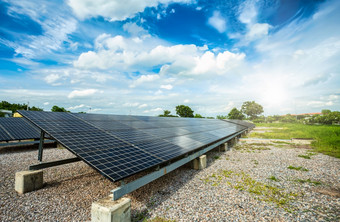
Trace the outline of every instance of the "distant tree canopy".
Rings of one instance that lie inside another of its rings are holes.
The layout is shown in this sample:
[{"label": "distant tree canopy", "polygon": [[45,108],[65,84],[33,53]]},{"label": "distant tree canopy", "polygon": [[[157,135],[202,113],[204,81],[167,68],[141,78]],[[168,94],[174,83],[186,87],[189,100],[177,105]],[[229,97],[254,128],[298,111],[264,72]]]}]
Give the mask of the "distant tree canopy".
[{"label": "distant tree canopy", "polygon": [[65,108],[54,105],[51,110],[53,112],[69,112],[71,111],[67,111]]},{"label": "distant tree canopy", "polygon": [[183,105],[179,105],[177,106],[176,107],[176,114],[180,116],[181,117],[194,117],[193,113],[195,112],[188,106]]},{"label": "distant tree canopy", "polygon": [[[6,101],[2,101],[0,104],[0,109],[9,110],[11,110],[13,114],[14,113],[18,110],[27,110],[27,104],[20,104],[10,103]],[[31,107],[29,107],[28,110],[37,111],[43,111],[43,109],[33,106]]]},{"label": "distant tree canopy", "polygon": [[324,109],[320,112],[324,115],[331,113],[332,111],[328,109]]},{"label": "distant tree canopy", "polygon": [[219,119],[227,119],[227,116],[219,115],[217,115],[216,118]]},{"label": "distant tree canopy", "polygon": [[194,118],[205,118],[203,116],[199,114],[195,114]]},{"label": "distant tree canopy", "polygon": [[171,111],[167,110],[165,110],[164,109],[163,114],[159,115],[159,117],[178,117],[176,116],[171,114]]},{"label": "distant tree canopy", "polygon": [[256,119],[258,116],[259,115],[264,112],[263,107],[259,104],[258,104],[254,101],[248,101],[244,102],[241,108],[241,112],[245,114],[251,119]]},{"label": "distant tree canopy", "polygon": [[234,107],[229,113],[227,117],[229,119],[237,119],[241,120],[245,118],[245,117],[242,113],[242,112],[238,110],[238,109]]}]

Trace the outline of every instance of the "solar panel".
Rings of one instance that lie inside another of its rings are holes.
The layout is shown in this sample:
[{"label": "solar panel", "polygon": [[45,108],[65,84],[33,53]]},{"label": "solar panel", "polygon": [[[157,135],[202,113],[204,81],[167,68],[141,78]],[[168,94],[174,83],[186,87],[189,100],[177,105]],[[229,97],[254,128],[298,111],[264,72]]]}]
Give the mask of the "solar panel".
[{"label": "solar panel", "polygon": [[112,181],[117,181],[160,164],[164,163],[187,153],[198,149],[209,144],[213,143],[247,128],[248,127],[220,120],[185,118],[174,118],[114,115],[88,114],[60,113],[29,111],[19,111],[22,115],[47,133],[72,152]]},{"label": "solar panel", "polygon": [[39,129],[35,127],[25,119],[23,118],[4,117],[0,117],[0,141],[25,140],[23,139],[36,139],[40,138],[40,133]]},{"label": "solar panel", "polygon": [[248,127],[249,128],[254,128],[255,126],[255,124],[245,121],[236,119],[222,119],[225,121],[230,122],[244,126]]}]

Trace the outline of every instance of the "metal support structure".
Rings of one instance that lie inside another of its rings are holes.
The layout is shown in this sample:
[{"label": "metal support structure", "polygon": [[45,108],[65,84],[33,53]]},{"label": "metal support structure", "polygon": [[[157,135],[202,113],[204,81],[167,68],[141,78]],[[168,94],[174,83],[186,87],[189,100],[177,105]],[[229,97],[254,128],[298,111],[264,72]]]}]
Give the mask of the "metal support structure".
[{"label": "metal support structure", "polygon": [[48,162],[41,163],[34,165],[29,166],[29,170],[38,170],[42,169],[56,166],[71,163],[81,161],[81,159],[77,157],[73,158],[72,158],[60,160]]},{"label": "metal support structure", "polygon": [[[12,142],[0,143],[0,147],[10,146],[14,146],[12,147],[16,146],[27,145],[31,145],[40,143],[40,141],[22,141],[18,142]],[[44,140],[44,143],[54,143],[57,141],[53,140]]]},{"label": "metal support structure", "polygon": [[215,143],[200,150],[171,164],[153,172],[136,180],[124,185],[123,184],[119,187],[111,191],[113,194],[113,200],[116,200],[129,193],[151,182],[172,171],[202,155],[215,148],[220,145],[225,143],[231,139],[236,137],[244,132],[246,130],[241,131]]},{"label": "metal support structure", "polygon": [[41,163],[42,159],[43,153],[43,148],[45,133],[42,129],[41,131],[40,138],[39,148],[38,155],[38,159]]}]

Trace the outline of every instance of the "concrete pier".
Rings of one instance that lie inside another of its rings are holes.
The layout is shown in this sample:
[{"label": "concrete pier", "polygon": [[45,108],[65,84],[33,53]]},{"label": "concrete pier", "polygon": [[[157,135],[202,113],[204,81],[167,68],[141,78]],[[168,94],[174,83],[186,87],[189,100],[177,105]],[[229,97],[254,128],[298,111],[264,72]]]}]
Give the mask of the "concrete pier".
[{"label": "concrete pier", "polygon": [[131,200],[128,198],[121,198],[115,201],[113,200],[113,196],[111,195],[108,197],[100,200],[96,202],[92,203],[91,212],[91,221],[94,222],[130,222],[131,220]]},{"label": "concrete pier", "polygon": [[200,170],[206,168],[207,164],[207,162],[206,155],[203,155],[193,160],[193,168],[196,170]]},{"label": "concrete pier", "polygon": [[15,190],[20,194],[21,194],[37,190],[43,187],[43,172],[42,170],[38,170],[36,171],[26,171],[16,172],[15,177]]}]

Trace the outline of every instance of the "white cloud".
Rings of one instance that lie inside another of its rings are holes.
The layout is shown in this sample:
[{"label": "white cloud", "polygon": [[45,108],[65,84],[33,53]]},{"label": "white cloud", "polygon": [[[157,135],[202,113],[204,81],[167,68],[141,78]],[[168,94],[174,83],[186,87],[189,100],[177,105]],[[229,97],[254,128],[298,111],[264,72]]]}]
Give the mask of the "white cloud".
[{"label": "white cloud", "polygon": [[43,103],[45,106],[49,105],[49,102],[45,102]]},{"label": "white cloud", "polygon": [[[107,70],[113,67],[118,71],[128,71],[132,72],[137,71],[149,70],[154,67],[161,66],[159,75],[182,75],[187,76],[201,74],[223,74],[240,65],[245,57],[245,53],[233,53],[228,51],[219,52],[216,56],[213,48],[210,52],[206,46],[202,48],[195,45],[178,45],[170,46],[147,44],[153,42],[154,38],[152,38],[138,42],[133,41],[132,38],[126,38],[122,36],[118,36],[112,37],[106,34],[99,35],[95,42],[96,50],[82,53],[74,63],[75,68],[88,69],[100,69]],[[131,87],[134,87],[151,76],[145,76],[135,82]]]},{"label": "white cloud", "polygon": [[170,90],[174,87],[170,84],[166,84],[168,85],[161,85],[160,88]]},{"label": "white cloud", "polygon": [[[16,18],[17,14],[29,16],[32,20],[40,25],[42,29],[42,35],[28,35],[16,43],[7,41],[6,44],[14,49],[16,53],[30,59],[45,59],[50,57],[55,59],[56,53],[64,47],[66,47],[62,45],[66,42],[70,42],[68,35],[74,32],[77,26],[77,22],[73,17],[66,14],[67,8],[53,1],[47,2],[28,1],[20,0],[15,0],[10,2],[8,9],[8,14]],[[71,48],[77,45],[71,44]]]},{"label": "white cloud", "polygon": [[73,106],[68,108],[68,110],[75,110],[81,108],[82,108],[86,105],[82,104],[81,104],[79,105]]},{"label": "white cloud", "polygon": [[232,101],[228,102],[228,103],[223,109],[223,111],[228,112],[233,108],[235,107],[235,103]]},{"label": "white cloud", "polygon": [[311,101],[307,103],[307,106],[315,107],[320,108],[318,107],[323,107],[332,106],[333,104],[333,102],[331,101]]},{"label": "white cloud", "polygon": [[56,81],[60,79],[60,76],[57,74],[51,74],[47,76],[43,79],[49,84],[52,84],[56,82]]},{"label": "white cloud", "polygon": [[135,103],[124,103],[123,106],[126,107],[136,107],[140,104],[137,102]]},{"label": "white cloud", "polygon": [[71,98],[82,97],[86,97],[94,94],[98,92],[98,90],[94,89],[86,89],[84,90],[73,90],[70,94],[69,92],[68,98],[73,99]]},{"label": "white cloud", "polygon": [[182,102],[185,103],[189,103],[191,101],[188,99],[186,99]]},{"label": "white cloud", "polygon": [[96,0],[95,2],[91,0],[69,0],[68,2],[69,6],[73,9],[74,13],[81,19],[86,19],[86,18],[102,16],[111,21],[124,20],[128,18],[134,17],[138,12],[143,12],[146,7],[154,7],[160,4],[168,4],[177,2],[180,3],[190,3],[192,0],[127,0],[123,1],[117,0]]},{"label": "white cloud", "polygon": [[268,32],[271,27],[269,24],[265,23],[257,23],[251,26],[249,31],[246,35],[246,38],[250,40],[258,39],[264,36],[267,36],[268,34]]},{"label": "white cloud", "polygon": [[248,24],[252,24],[257,18],[257,14],[258,14],[256,6],[256,1],[252,0],[248,0],[246,1],[240,5],[239,12],[239,20],[243,23]]},{"label": "white cloud", "polygon": [[208,19],[208,24],[209,24],[213,27],[219,32],[222,33],[226,31],[226,22],[222,16],[221,16],[220,12],[216,11],[212,14],[214,15]]},{"label": "white cloud", "polygon": [[135,80],[134,80],[132,84],[130,84],[130,87],[133,88],[144,83],[148,82],[152,82],[160,78],[159,75],[153,74],[149,74],[151,75],[143,75],[139,77]]},{"label": "white cloud", "polygon": [[143,29],[143,28],[139,26],[135,23],[130,22],[123,25],[123,30],[126,31],[131,34],[135,36],[140,35],[147,34],[147,31]]},{"label": "white cloud", "polygon": [[139,108],[141,109],[142,108],[145,108],[149,106],[146,104],[142,104],[137,107]]},{"label": "white cloud", "polygon": [[163,111],[163,109],[158,107],[158,108],[151,109],[149,110],[145,110],[144,113],[151,113],[149,112],[153,113],[156,113],[162,111]]}]

